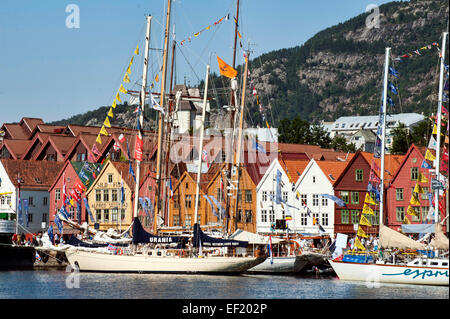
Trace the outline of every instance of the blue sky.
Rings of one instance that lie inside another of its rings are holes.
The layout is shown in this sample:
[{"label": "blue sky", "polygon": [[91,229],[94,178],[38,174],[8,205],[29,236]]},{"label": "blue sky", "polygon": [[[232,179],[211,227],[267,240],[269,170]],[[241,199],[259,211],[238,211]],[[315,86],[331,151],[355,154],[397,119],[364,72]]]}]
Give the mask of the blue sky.
[{"label": "blue sky", "polygon": [[[151,47],[149,81],[153,79],[161,64],[165,15],[166,0],[130,0],[124,1],[102,0],[80,0],[62,1],[2,0],[0,8],[0,123],[17,122],[23,117],[39,117],[48,123],[111,104],[137,44],[142,48],[145,34],[145,15],[152,14]],[[390,1],[374,0],[284,0],[280,1],[264,0],[241,0],[240,27],[244,45],[250,40],[254,57],[270,51],[300,45],[321,30],[337,24],[364,12],[369,4],[382,4]],[[211,62],[211,70],[217,72],[216,54],[231,65],[234,30],[233,20],[225,21],[196,37],[192,35],[229,13],[232,18],[236,10],[236,0],[174,0],[172,8],[172,24],[174,23],[178,42],[190,36],[194,39],[176,53],[176,82],[195,84],[204,77],[206,64]],[[66,28],[66,20],[71,13],[65,11],[68,4],[76,4],[80,11],[80,28]],[[138,81],[142,73],[142,61],[143,49],[132,65],[131,83]],[[243,63],[242,52],[238,52],[237,64]],[[125,84],[126,89],[137,89],[136,85]]]}]

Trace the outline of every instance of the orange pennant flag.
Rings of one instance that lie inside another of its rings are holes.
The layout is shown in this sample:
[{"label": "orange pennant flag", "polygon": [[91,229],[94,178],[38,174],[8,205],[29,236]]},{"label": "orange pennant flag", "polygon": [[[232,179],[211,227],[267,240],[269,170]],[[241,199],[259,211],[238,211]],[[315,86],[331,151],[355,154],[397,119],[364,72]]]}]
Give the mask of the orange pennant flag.
[{"label": "orange pennant flag", "polygon": [[236,70],[227,64],[220,58],[217,55],[217,58],[219,66],[219,70],[221,74],[231,79],[233,79],[237,74],[237,70]]}]

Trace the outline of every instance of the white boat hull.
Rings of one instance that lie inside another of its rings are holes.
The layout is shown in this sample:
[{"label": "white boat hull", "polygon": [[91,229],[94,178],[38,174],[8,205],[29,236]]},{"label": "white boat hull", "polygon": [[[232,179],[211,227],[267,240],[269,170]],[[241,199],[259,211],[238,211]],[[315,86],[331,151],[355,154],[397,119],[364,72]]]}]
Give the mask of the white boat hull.
[{"label": "white boat hull", "polygon": [[263,262],[256,266],[249,269],[248,272],[276,273],[289,273],[300,272],[304,268],[307,263],[306,261],[299,260],[299,256],[291,256],[289,257],[274,257],[272,261],[270,257],[269,257]]},{"label": "white boat hull", "polygon": [[377,264],[357,263],[337,261],[330,261],[329,261],[340,280],[363,281],[373,286],[378,283],[385,283],[408,284],[449,286],[449,267],[418,267],[402,265]]},{"label": "white boat hull", "polygon": [[73,249],[69,249],[66,253],[66,257],[73,268],[77,268],[81,271],[106,272],[150,272],[173,273],[238,273],[243,272],[256,265],[264,261],[265,257],[225,257],[219,256],[197,257],[163,256],[150,256],[141,254],[131,255],[117,255]]}]

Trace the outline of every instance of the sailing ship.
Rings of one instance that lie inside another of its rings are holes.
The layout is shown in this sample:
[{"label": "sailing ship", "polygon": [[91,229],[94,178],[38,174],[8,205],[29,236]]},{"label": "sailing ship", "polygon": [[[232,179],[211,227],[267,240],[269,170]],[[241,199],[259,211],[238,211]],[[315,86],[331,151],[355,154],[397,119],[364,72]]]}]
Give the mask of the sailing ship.
[{"label": "sailing ship", "polygon": [[[244,247],[249,243],[228,239],[212,238],[203,233],[198,224],[194,224],[193,236],[159,236],[151,234],[144,230],[138,216],[138,201],[134,200],[134,215],[132,227],[132,245],[124,249],[113,250],[108,252],[70,247],[66,252],[66,256],[71,266],[82,271],[113,272],[153,272],[198,273],[240,273],[266,260],[266,255],[262,253],[259,257],[245,256],[232,256],[229,251],[221,250],[227,255],[215,254],[203,254],[202,246],[217,246],[229,248]],[[143,126],[143,113],[147,82],[147,75],[151,16],[147,16],[146,44],[145,48],[144,67],[140,100],[140,108],[138,113],[141,130]],[[171,0],[168,0],[165,37],[160,100],[160,108],[164,111],[165,92],[164,92],[166,73],[168,42],[168,28],[170,24],[170,16]],[[159,118],[157,168],[157,188],[155,206],[155,229],[157,229],[159,208],[161,160],[162,115],[160,111]],[[200,143],[202,143],[208,84],[209,68],[208,64],[206,74]],[[140,160],[136,158],[136,195],[139,190]],[[143,137],[140,128],[137,133],[140,141]],[[201,152],[199,158],[199,173],[201,169]],[[198,181],[196,198],[198,198]],[[195,211],[197,216],[198,206]],[[196,215],[194,221],[198,220]]]},{"label": "sailing ship", "polygon": [[[371,285],[383,283],[430,285],[449,285],[449,261],[448,256],[449,242],[442,230],[442,225],[445,220],[439,222],[439,189],[435,189],[435,236],[429,245],[435,250],[433,256],[438,254],[440,250],[444,251],[441,255],[432,258],[427,254],[417,254],[417,251],[426,252],[425,244],[414,240],[384,225],[383,220],[384,162],[385,144],[386,110],[390,48],[386,48],[383,96],[383,107],[381,112],[380,121],[382,125],[380,184],[380,201],[379,234],[382,257],[377,259],[367,254],[359,255],[344,255],[343,258],[329,261],[333,269],[341,280],[363,281]],[[444,65],[448,32],[444,32],[441,60],[437,122],[436,177],[440,175],[439,164],[441,114],[443,91]],[[411,250],[416,252],[416,257],[412,259],[406,255],[398,254],[399,250]]]}]

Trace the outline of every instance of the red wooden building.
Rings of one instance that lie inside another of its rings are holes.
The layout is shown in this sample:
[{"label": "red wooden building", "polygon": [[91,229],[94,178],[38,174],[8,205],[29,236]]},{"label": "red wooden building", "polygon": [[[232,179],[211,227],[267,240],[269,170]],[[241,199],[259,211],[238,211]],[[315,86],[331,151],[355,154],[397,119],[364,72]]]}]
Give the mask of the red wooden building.
[{"label": "red wooden building", "polygon": [[[346,207],[341,207],[335,204],[335,233],[355,234],[357,230],[356,226],[360,220],[360,215],[363,208],[368,185],[373,157],[372,153],[358,151],[349,162],[347,166],[334,184],[335,196],[339,197],[346,203]],[[385,188],[392,180],[404,156],[402,155],[385,155]],[[376,211],[371,220],[373,227],[368,228],[367,233],[378,233],[379,215]],[[380,159],[375,159],[375,163],[380,167]],[[382,215],[386,218],[386,212]],[[386,211],[386,204],[383,209]]]}]

